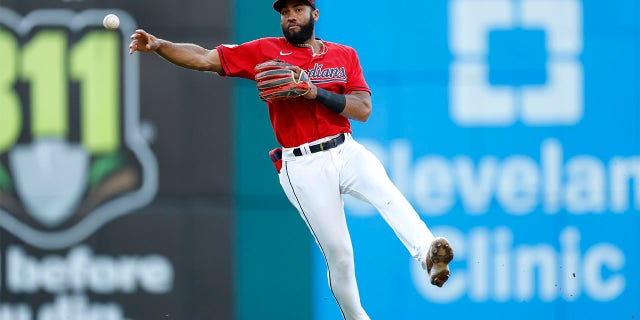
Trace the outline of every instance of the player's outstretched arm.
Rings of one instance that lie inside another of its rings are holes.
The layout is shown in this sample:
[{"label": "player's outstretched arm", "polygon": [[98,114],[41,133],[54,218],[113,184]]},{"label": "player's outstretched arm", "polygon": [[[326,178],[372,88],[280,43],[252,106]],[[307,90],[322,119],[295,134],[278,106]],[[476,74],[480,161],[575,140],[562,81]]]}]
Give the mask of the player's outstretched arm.
[{"label": "player's outstretched arm", "polygon": [[132,54],[137,51],[144,52],[155,52],[162,57],[172,63],[185,68],[202,71],[211,71],[219,74],[223,72],[219,55],[216,49],[208,50],[198,45],[187,43],[175,43],[158,38],[139,28],[135,33],[130,36],[132,40],[129,47],[129,53]]}]

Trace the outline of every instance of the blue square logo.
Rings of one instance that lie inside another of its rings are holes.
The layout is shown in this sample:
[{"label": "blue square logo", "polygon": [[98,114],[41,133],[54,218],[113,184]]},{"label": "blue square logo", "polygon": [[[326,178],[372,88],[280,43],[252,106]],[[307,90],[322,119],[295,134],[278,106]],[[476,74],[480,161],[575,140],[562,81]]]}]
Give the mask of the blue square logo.
[{"label": "blue square logo", "polygon": [[499,86],[513,86],[542,85],[546,83],[547,79],[546,65],[547,61],[547,52],[545,47],[546,39],[545,31],[541,29],[510,29],[494,30],[489,33],[489,53],[488,57],[489,71],[489,81],[492,85]]}]

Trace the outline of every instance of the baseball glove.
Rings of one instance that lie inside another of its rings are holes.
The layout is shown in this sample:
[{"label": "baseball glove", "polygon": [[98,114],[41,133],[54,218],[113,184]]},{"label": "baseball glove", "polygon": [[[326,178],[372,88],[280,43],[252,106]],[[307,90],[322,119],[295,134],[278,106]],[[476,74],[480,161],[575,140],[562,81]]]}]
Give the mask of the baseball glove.
[{"label": "baseball glove", "polygon": [[259,95],[262,100],[269,102],[290,99],[299,97],[309,92],[310,88],[310,80],[306,72],[303,69],[297,77],[293,70],[289,69],[292,65],[280,60],[271,60],[259,64],[255,67],[257,87],[260,92]]}]

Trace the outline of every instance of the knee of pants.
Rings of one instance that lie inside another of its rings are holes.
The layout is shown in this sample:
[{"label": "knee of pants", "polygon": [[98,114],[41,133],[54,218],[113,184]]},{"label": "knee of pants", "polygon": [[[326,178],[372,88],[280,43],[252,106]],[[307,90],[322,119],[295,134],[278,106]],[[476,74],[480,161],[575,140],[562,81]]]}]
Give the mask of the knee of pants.
[{"label": "knee of pants", "polygon": [[349,272],[354,269],[354,265],[353,250],[340,250],[336,251],[331,251],[331,254],[326,257],[331,267],[332,271],[341,273],[345,272]]}]

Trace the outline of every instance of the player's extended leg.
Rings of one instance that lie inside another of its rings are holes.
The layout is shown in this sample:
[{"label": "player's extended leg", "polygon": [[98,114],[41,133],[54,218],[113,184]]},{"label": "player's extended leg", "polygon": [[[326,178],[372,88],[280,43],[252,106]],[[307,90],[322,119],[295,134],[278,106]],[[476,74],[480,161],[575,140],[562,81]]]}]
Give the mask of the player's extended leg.
[{"label": "player's extended leg", "polygon": [[448,264],[453,256],[453,252],[447,240],[443,238],[436,239],[410,203],[398,189],[389,178],[384,168],[378,159],[361,145],[352,139],[348,139],[345,145],[343,157],[344,161],[341,173],[341,184],[343,192],[370,203],[376,208],[414,258],[420,262],[429,272],[431,283],[440,286],[448,279],[449,273]]},{"label": "player's extended leg", "polygon": [[339,186],[338,173],[329,152],[321,152],[300,157],[296,157],[294,161],[284,161],[280,177],[280,182],[289,200],[297,209],[309,228],[325,258],[327,264],[329,285],[343,315],[346,320],[370,320],[361,305],[356,280],[352,245],[346,222]]}]

